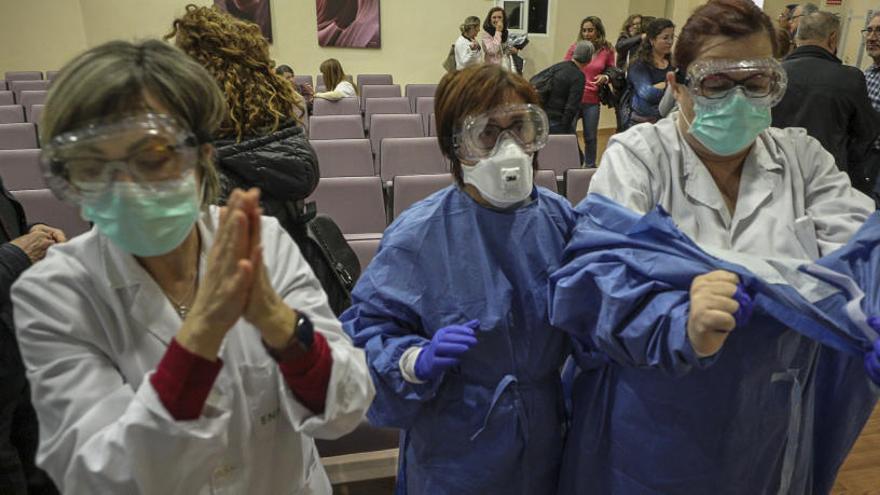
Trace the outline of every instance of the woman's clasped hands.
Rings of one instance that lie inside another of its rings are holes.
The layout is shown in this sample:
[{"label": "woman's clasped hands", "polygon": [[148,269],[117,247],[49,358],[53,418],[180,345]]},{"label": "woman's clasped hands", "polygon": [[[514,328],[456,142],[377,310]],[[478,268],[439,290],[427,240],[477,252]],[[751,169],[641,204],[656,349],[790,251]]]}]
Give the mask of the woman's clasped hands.
[{"label": "woman's clasped hands", "polygon": [[263,258],[261,239],[261,209],[259,205],[260,190],[253,188],[247,191],[237,189],[230,194],[226,207],[221,209],[214,242],[209,251],[204,275],[200,283],[195,301],[177,337],[178,342],[192,352],[211,360],[216,359],[225,334],[242,318],[257,328],[266,344],[274,348],[283,348],[288,342],[293,331],[296,315],[284,302],[272,286]]}]

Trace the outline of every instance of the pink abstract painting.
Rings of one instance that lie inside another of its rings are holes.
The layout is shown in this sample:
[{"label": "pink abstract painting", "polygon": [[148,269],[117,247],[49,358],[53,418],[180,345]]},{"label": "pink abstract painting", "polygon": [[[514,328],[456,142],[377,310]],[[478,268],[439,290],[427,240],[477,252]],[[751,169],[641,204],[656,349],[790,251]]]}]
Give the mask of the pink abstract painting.
[{"label": "pink abstract painting", "polygon": [[317,10],[317,27],[319,46],[326,47],[380,48],[380,0],[316,0]]},{"label": "pink abstract painting", "polygon": [[264,37],[271,43],[272,41],[272,32],[270,2],[269,0],[214,0],[214,4],[220,9],[225,11],[238,18],[247,21],[255,23],[259,26]]}]

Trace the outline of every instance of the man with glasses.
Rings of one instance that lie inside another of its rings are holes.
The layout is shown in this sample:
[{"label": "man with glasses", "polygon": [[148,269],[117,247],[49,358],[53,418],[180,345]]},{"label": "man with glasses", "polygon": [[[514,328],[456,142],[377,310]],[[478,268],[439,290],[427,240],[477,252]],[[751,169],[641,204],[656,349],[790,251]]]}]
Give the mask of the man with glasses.
[{"label": "man with glasses", "polygon": [[[874,62],[864,73],[867,83],[868,97],[874,110],[880,112],[880,10],[874,12],[867,27],[861,32],[865,41],[865,50]],[[876,201],[880,196],[880,187],[877,180],[880,173],[880,137],[872,145],[865,160],[863,168],[867,176],[873,180],[872,191]]]},{"label": "man with glasses", "polygon": [[788,89],[783,99],[773,111],[773,126],[781,128],[790,127],[803,127],[833,155],[838,168],[848,173],[855,187],[864,192],[870,192],[869,182],[858,166],[864,158],[871,144],[880,132],[880,123],[875,112],[869,106],[865,78],[857,68],[844,65],[836,56],[840,35],[840,20],[836,15],[826,12],[817,12],[801,18],[797,36],[797,47],[782,63],[788,77]]},{"label": "man with glasses", "polygon": [[797,5],[791,12],[789,19],[789,33],[792,39],[796,39],[796,35],[802,18],[815,13],[819,11],[818,6],[809,2]]}]

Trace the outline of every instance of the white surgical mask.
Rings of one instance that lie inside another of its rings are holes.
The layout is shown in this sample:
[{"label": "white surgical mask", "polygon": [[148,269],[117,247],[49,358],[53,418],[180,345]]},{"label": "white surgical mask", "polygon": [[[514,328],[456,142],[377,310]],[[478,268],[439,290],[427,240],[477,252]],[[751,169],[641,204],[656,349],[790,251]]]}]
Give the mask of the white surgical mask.
[{"label": "white surgical mask", "polygon": [[493,206],[503,209],[512,207],[528,198],[533,188],[533,182],[532,155],[525,153],[513,139],[505,137],[503,141],[492,155],[479,161],[474,166],[462,165],[463,182],[475,186],[484,199]]}]

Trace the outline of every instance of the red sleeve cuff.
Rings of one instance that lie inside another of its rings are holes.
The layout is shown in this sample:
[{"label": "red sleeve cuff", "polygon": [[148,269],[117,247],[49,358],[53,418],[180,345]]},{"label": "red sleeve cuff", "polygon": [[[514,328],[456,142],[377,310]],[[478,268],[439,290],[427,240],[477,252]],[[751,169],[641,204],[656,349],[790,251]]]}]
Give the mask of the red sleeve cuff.
[{"label": "red sleeve cuff", "polygon": [[193,420],[199,417],[212,387],[223,365],[222,360],[210,361],[187,350],[180,345],[173,339],[151,378],[151,383],[169,414],[176,420]]},{"label": "red sleeve cuff", "polygon": [[279,367],[289,388],[301,403],[316,414],[323,414],[325,407],[326,395],[333,364],[331,350],[325,338],[319,332],[315,332],[312,345],[308,353],[298,358],[279,362]]}]

